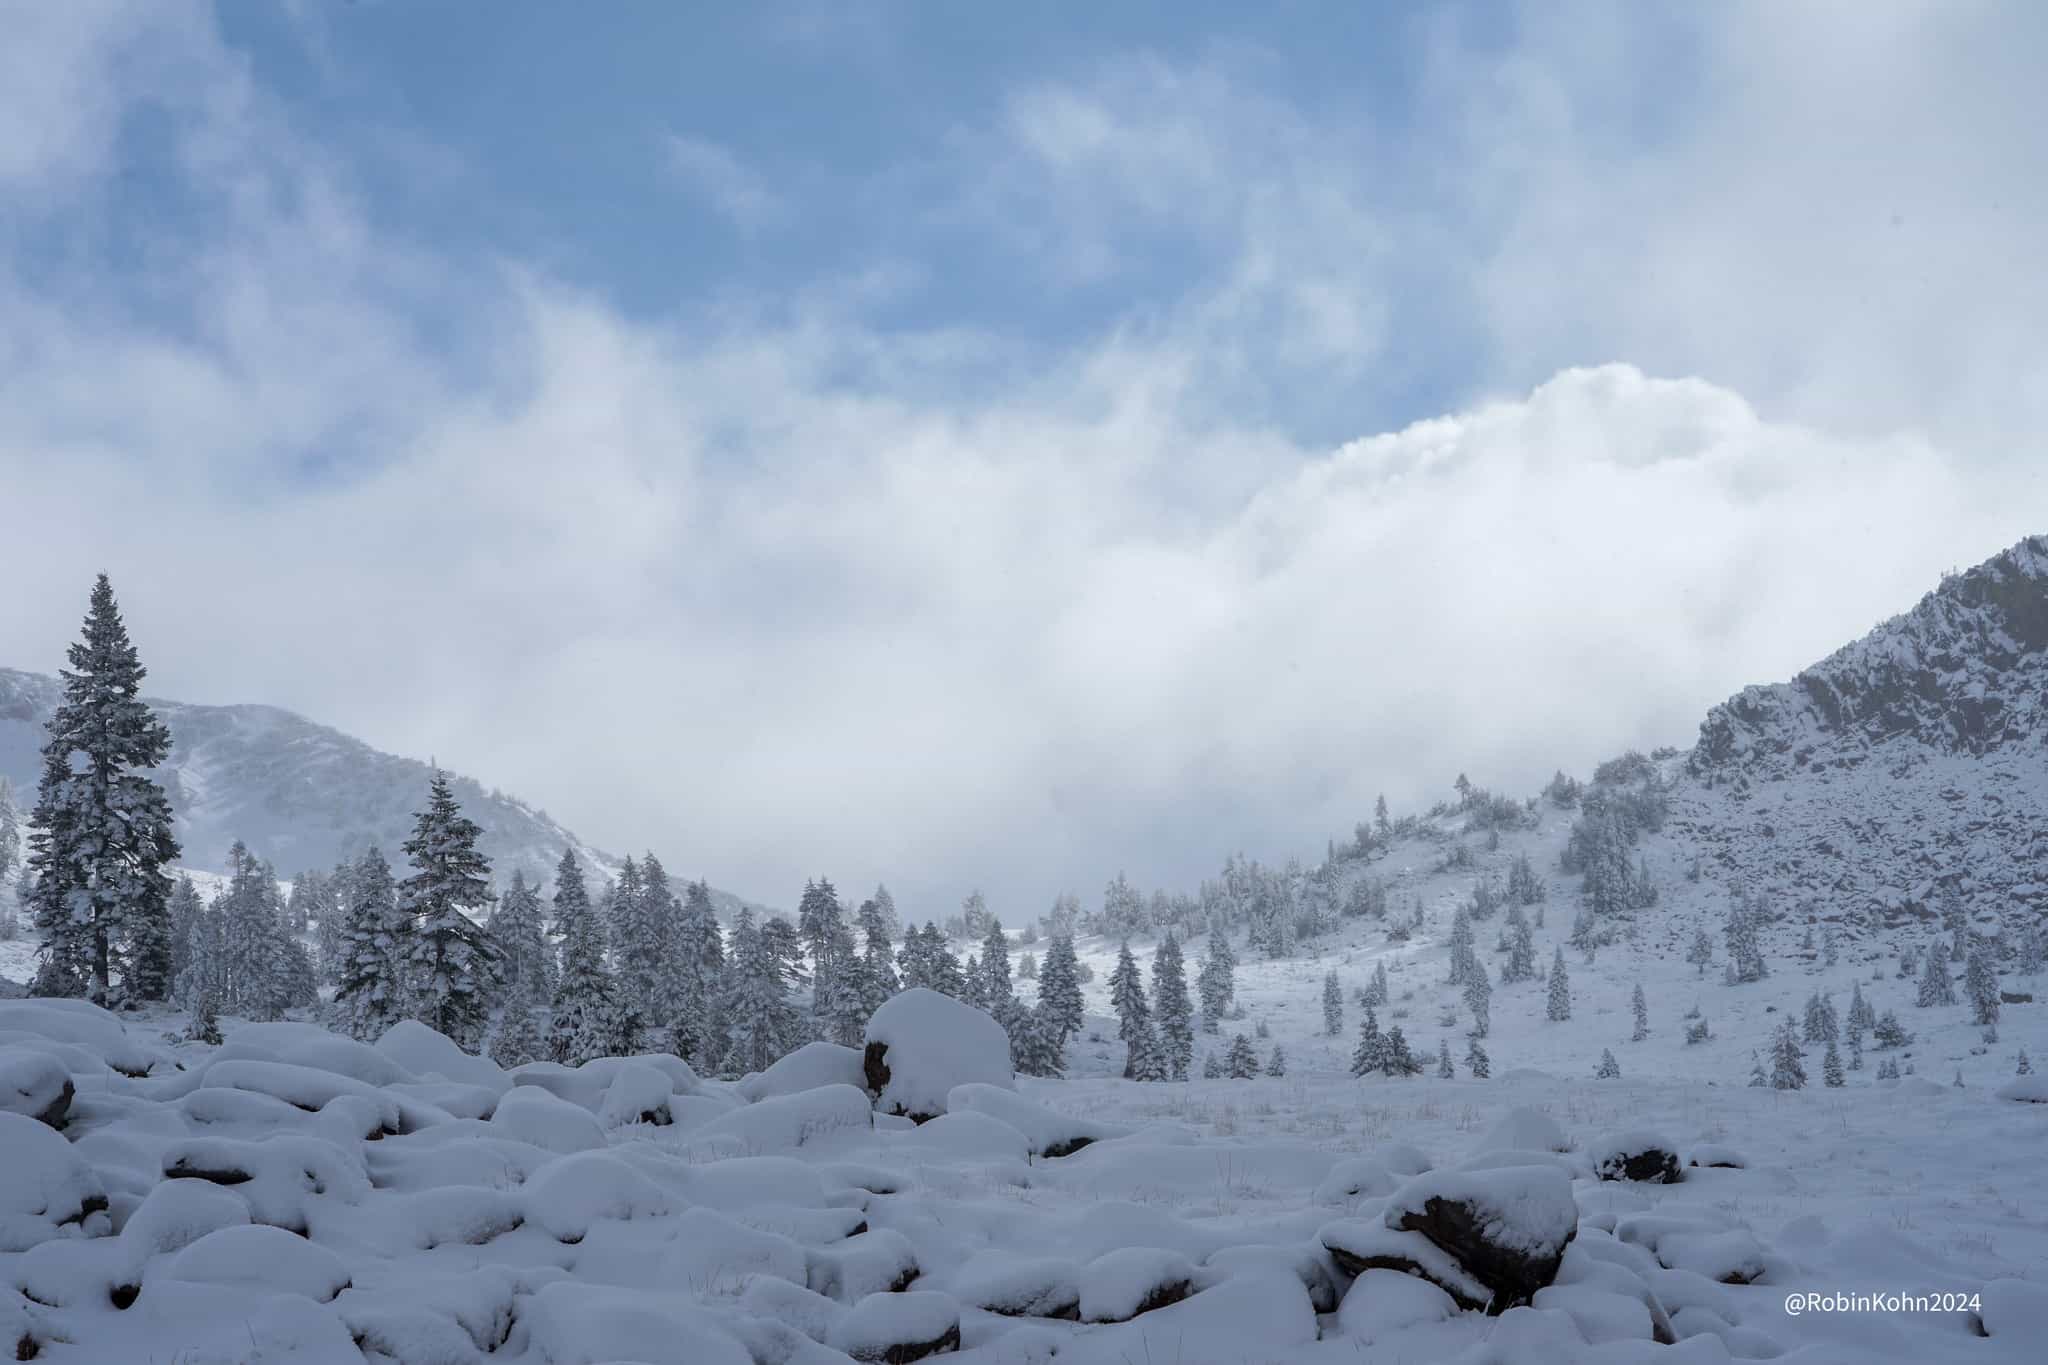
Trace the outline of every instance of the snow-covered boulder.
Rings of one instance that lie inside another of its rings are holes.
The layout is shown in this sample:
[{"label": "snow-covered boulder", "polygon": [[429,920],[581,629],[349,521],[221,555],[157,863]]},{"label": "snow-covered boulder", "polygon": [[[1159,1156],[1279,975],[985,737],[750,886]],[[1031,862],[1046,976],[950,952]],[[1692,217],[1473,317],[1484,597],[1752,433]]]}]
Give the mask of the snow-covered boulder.
[{"label": "snow-covered boulder", "polygon": [[165,1273],[170,1279],[300,1294],[321,1304],[329,1301],[350,1283],[349,1272],[336,1254],[308,1239],[269,1225],[244,1225],[221,1228],[195,1240],[172,1259]]},{"label": "snow-covered boulder", "polygon": [[981,1310],[999,1315],[1073,1319],[1079,1318],[1079,1268],[1071,1261],[1054,1257],[1024,1257],[997,1251],[979,1253],[952,1281],[949,1287],[959,1300]]},{"label": "snow-covered boulder", "polygon": [[1307,1292],[1312,1306],[1317,1313],[1336,1311],[1343,1288],[1331,1254],[1318,1243],[1285,1244],[1242,1244],[1218,1249],[1201,1261],[1198,1291],[1238,1275],[1279,1270],[1294,1276]]},{"label": "snow-covered boulder", "polygon": [[630,1361],[642,1365],[752,1365],[752,1356],[709,1312],[676,1295],[657,1296],[622,1288],[561,1280],[539,1287],[522,1318],[541,1357],[552,1365],[594,1365]]},{"label": "snow-covered boulder", "polygon": [[1493,1291],[1465,1270],[1452,1255],[1418,1232],[1392,1229],[1383,1222],[1369,1219],[1350,1219],[1324,1226],[1318,1237],[1341,1271],[1355,1277],[1378,1271],[1396,1271],[1425,1280],[1450,1296],[1460,1309],[1482,1310],[1492,1301]]},{"label": "snow-covered boulder", "polygon": [[862,1051],[823,1040],[807,1044],[780,1058],[763,1071],[749,1074],[733,1084],[732,1089],[750,1102],[829,1085],[850,1085],[860,1089],[865,1083]]},{"label": "snow-covered boulder", "polygon": [[670,1078],[659,1070],[640,1062],[631,1062],[618,1068],[606,1090],[597,1115],[605,1128],[616,1128],[637,1123],[666,1126],[673,1122],[669,1103],[672,1091]]},{"label": "snow-covered boulder", "polygon": [[1363,1347],[1385,1337],[1413,1328],[1447,1320],[1459,1311],[1459,1304],[1439,1286],[1425,1279],[1391,1269],[1364,1269],[1346,1292],[1337,1310],[1337,1325],[1342,1335]]},{"label": "snow-covered boulder", "polygon": [[466,1052],[446,1036],[417,1021],[405,1020],[391,1026],[374,1045],[376,1051],[423,1080],[438,1076],[446,1080],[487,1087],[502,1092],[512,1084],[509,1075],[488,1058]]},{"label": "snow-covered boulder", "polygon": [[62,1136],[37,1119],[7,1111],[0,1114],[0,1194],[0,1252],[20,1251],[57,1235],[67,1225],[80,1223],[108,1206],[103,1183]]},{"label": "snow-covered boulder", "polygon": [[1685,1270],[1724,1284],[1749,1284],[1761,1278],[1769,1267],[1763,1247],[1748,1230],[1724,1224],[1702,1209],[1683,1215],[1646,1214],[1620,1220],[1614,1235],[1620,1242],[1646,1247],[1663,1268]]},{"label": "snow-covered boulder", "polygon": [[1133,1246],[1110,1251],[1089,1262],[1080,1273],[1079,1313],[1082,1321],[1096,1323],[1122,1322],[1183,1300],[1193,1292],[1197,1271],[1181,1254],[1164,1248]]},{"label": "snow-covered boulder", "polygon": [[66,1067],[51,1055],[19,1045],[0,1046],[0,1110],[22,1115],[61,1130],[64,1126],[76,1091]]},{"label": "snow-covered boulder", "polygon": [[872,1294],[904,1292],[920,1276],[921,1268],[914,1249],[903,1233],[887,1228],[862,1232],[828,1248],[809,1253],[805,1280],[810,1289],[843,1302],[854,1303]]},{"label": "snow-covered boulder", "polygon": [[2011,1101],[2048,1104],[2048,1070],[2015,1077],[1995,1092],[1996,1098]]},{"label": "snow-covered boulder", "polygon": [[597,1221],[608,1219],[628,1220],[665,1214],[673,1209],[673,1201],[653,1180],[609,1151],[587,1151],[557,1158],[539,1171],[524,1187],[527,1220],[564,1244],[579,1244]]},{"label": "snow-covered boulder", "polygon": [[698,1158],[752,1156],[795,1150],[845,1134],[865,1133],[872,1127],[873,1116],[866,1093],[852,1086],[830,1085],[819,1088],[766,1099],[730,1110],[696,1127],[688,1135],[684,1149]]},{"label": "snow-covered boulder", "polygon": [[928,1290],[895,1294],[874,1294],[858,1302],[833,1326],[828,1343],[857,1361],[903,1365],[935,1355],[956,1351],[960,1344],[960,1313],[958,1304],[947,1295]]},{"label": "snow-covered boulder", "polygon": [[15,1041],[14,1035],[26,1035],[78,1046],[103,1062],[105,1066],[132,1078],[177,1070],[177,1059],[167,1049],[149,1040],[138,1031],[130,1031],[117,1015],[83,1000],[38,998],[0,1002],[0,1042]]},{"label": "snow-covered boulder", "polygon": [[1553,1281],[1565,1248],[1577,1233],[1578,1212],[1569,1176],[1551,1166],[1528,1166],[1485,1171],[1433,1171],[1413,1178],[1389,1199],[1383,1219],[1390,1229],[1418,1232],[1455,1259],[1469,1275],[1493,1291],[1489,1311],[1496,1314],[1529,1301],[1536,1291]]},{"label": "snow-covered boulder", "polygon": [[250,1218],[247,1204],[230,1190],[206,1181],[183,1179],[160,1181],[130,1214],[119,1237],[133,1264],[139,1265],[150,1257],[178,1251],[210,1233],[223,1228],[249,1224]]},{"label": "snow-covered boulder", "polygon": [[1594,1145],[1588,1152],[1598,1176],[1602,1181],[1627,1181],[1643,1183],[1675,1184],[1684,1179],[1676,1146],[1660,1134],[1646,1129],[1634,1129],[1610,1135]]},{"label": "snow-covered boulder", "polygon": [[953,1114],[971,1111],[997,1119],[1025,1135],[1030,1156],[1050,1158],[1066,1157],[1100,1140],[1129,1135],[1129,1129],[1051,1110],[1019,1095],[1012,1089],[984,1083],[972,1083],[955,1087],[946,1095],[946,1112]]},{"label": "snow-covered boulder", "polygon": [[1569,1152],[1572,1144],[1558,1123],[1543,1111],[1528,1107],[1519,1107],[1512,1110],[1489,1129],[1474,1150],[1481,1153],[1494,1151]]},{"label": "snow-covered boulder", "polygon": [[1316,1188],[1312,1197],[1317,1204],[1345,1208],[1354,1207],[1360,1199],[1383,1197],[1392,1193],[1405,1179],[1431,1169],[1433,1163],[1418,1149],[1405,1143],[1384,1143],[1370,1153],[1337,1161]]},{"label": "snow-covered boulder", "polygon": [[522,1084],[505,1091],[488,1123],[492,1130],[505,1137],[561,1154],[600,1148],[607,1145],[603,1129],[592,1113],[537,1086]]},{"label": "snow-covered boulder", "polygon": [[881,1113],[905,1115],[919,1121],[947,1112],[947,1096],[956,1086],[981,1083],[1014,1090],[1008,1039],[1002,1027],[984,1011],[929,989],[915,988],[897,994],[877,1009],[866,1026],[863,1068],[867,1089]]},{"label": "snow-covered boulder", "polygon": [[2039,1347],[2048,1337],[2048,1288],[2036,1282],[2007,1278],[1987,1282],[1981,1290],[1978,1318],[1985,1335],[1993,1339],[2022,1343],[2031,1340]]}]

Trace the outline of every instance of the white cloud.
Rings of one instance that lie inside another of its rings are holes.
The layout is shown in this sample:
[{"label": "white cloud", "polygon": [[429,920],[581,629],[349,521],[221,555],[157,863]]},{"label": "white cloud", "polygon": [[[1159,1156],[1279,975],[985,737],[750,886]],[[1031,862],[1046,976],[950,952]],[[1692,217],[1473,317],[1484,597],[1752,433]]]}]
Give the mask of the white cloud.
[{"label": "white cloud", "polygon": [[670,170],[735,226],[748,232],[775,225],[787,219],[789,207],[758,173],[741,161],[729,149],[711,140],[671,133],[665,140],[665,153]]},{"label": "white cloud", "polygon": [[[1702,379],[1652,379],[1627,366],[1566,370],[1535,388],[1328,452],[1222,397],[1302,364],[1339,377],[1386,354],[1380,259],[1341,248],[1394,230],[1356,173],[1318,175],[1331,135],[1219,74],[1138,71],[1021,93],[988,139],[1037,169],[1046,243],[1100,244],[1105,280],[1129,268],[1113,221],[1086,217],[1087,195],[1117,190],[1110,212],[1192,214],[1214,257],[1157,318],[1108,329],[1000,390],[948,383],[1006,345],[984,332],[880,333],[835,304],[717,330],[632,320],[539,274],[439,261],[369,225],[338,170],[253,94],[184,107],[181,154],[211,158],[227,230],[162,246],[174,279],[193,279],[189,325],[164,325],[78,279],[31,275],[0,254],[9,401],[0,405],[0,534],[33,590],[0,596],[5,663],[53,667],[98,567],[113,572],[158,687],[194,699],[276,701],[534,798],[600,844],[657,848],[674,869],[777,900],[819,872],[855,887],[884,876],[933,914],[978,881],[1006,914],[1035,913],[1061,885],[1092,893],[1115,869],[1184,886],[1235,846],[1269,857],[1316,850],[1386,791],[1399,802],[1432,799],[1458,770],[1516,791],[1630,745],[1687,741],[1703,707],[1743,683],[1780,678],[1910,601],[1940,573],[2038,529],[2008,470],[1888,423],[1799,423]],[[1504,350],[1535,355],[1537,302],[1652,340],[1653,285],[1622,233],[1551,201],[1508,233],[1480,292],[1496,299]],[[186,33],[155,56],[197,90],[236,69],[209,34]],[[472,348],[455,357],[422,340],[409,319],[426,310],[461,319]],[[112,41],[81,46],[52,90],[97,89]],[[1700,266],[1726,283],[1743,256],[1725,220]],[[1569,306],[1532,274],[1546,252],[1586,288]],[[1611,272],[1576,268],[1570,222],[1605,242]],[[1973,309],[2004,315],[1973,293],[1936,330],[1960,337]],[[1702,341],[1701,356],[1737,349],[1747,327]],[[2023,389],[1979,421],[2029,410]]]}]

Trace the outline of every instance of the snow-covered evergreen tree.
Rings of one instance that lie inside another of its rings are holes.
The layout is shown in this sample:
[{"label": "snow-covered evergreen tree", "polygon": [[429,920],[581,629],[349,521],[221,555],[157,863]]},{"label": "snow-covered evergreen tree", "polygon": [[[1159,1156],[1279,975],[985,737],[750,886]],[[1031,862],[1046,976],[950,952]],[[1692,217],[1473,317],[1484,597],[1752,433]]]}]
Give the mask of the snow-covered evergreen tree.
[{"label": "snow-covered evergreen tree", "polygon": [[1768,1088],[1770,1081],[1762,1062],[1756,1051],[1752,1049],[1752,1067],[1748,1082],[1749,1088]]},{"label": "snow-covered evergreen tree", "polygon": [[1013,1020],[1008,1026],[1012,1049],[1013,1068],[1021,1074],[1039,1077],[1058,1078],[1064,1073],[1064,1052],[1057,1029],[1043,1000],[1036,1007],[1027,1009],[1020,1002],[1012,1001]]},{"label": "snow-covered evergreen tree", "polygon": [[1953,1005],[1958,1001],[1949,970],[1947,953],[1940,951],[1932,951],[1927,954],[1926,964],[1922,972],[1915,1005],[1923,1008]]},{"label": "snow-covered evergreen tree", "polygon": [[1638,981],[1633,988],[1631,1000],[1633,1019],[1632,1041],[1639,1042],[1644,1041],[1649,1033],[1648,1014],[1646,998],[1642,984]]},{"label": "snow-covered evergreen tree", "polygon": [[463,814],[444,774],[437,772],[431,781],[427,806],[416,814],[414,834],[402,845],[416,871],[399,886],[399,908],[416,923],[411,949],[412,976],[417,1018],[466,1049],[477,1050],[483,1041],[492,996],[499,982],[500,959],[495,945],[473,915],[490,904],[489,861],[476,847],[482,829]]},{"label": "snow-covered evergreen tree", "polygon": [[410,964],[413,921],[398,910],[396,887],[381,849],[371,846],[351,869],[336,993],[333,1002],[336,1027],[361,1041],[374,1042],[394,1023],[411,1016]]},{"label": "snow-covered evergreen tree", "polygon": [[1788,1020],[1777,1029],[1772,1046],[1772,1067],[1770,1081],[1772,1088],[1783,1090],[1803,1089],[1808,1079],[1803,1067],[1803,1057],[1797,1028]]},{"label": "snow-covered evergreen tree", "polygon": [[1353,1076],[1362,1077],[1384,1068],[1386,1057],[1386,1040],[1379,1027],[1375,1009],[1371,1004],[1366,1004],[1361,1022],[1358,1042],[1354,1050],[1350,1071]]},{"label": "snow-covered evergreen tree", "polygon": [[488,1052],[491,1060],[508,1069],[541,1059],[544,1044],[533,1007],[535,979],[529,975],[509,984],[505,992],[505,1004],[491,1033]]},{"label": "snow-covered evergreen tree", "polygon": [[1401,1025],[1396,1023],[1388,1031],[1385,1037],[1382,1055],[1382,1072],[1389,1077],[1416,1075],[1422,1073],[1423,1067],[1410,1048]]},{"label": "snow-covered evergreen tree", "polygon": [[1154,956],[1152,967],[1152,1000],[1162,1064],[1166,1080],[1187,1080],[1193,1053],[1193,1009],[1187,986],[1182,952],[1175,933],[1169,928],[1165,933]]},{"label": "snow-covered evergreen tree", "polygon": [[2022,1076],[2031,1074],[2032,1070],[2030,1058],[2025,1048],[2021,1047],[2018,1051],[2016,1073]]},{"label": "snow-covered evergreen tree", "polygon": [[1447,984],[1454,986],[1462,985],[1476,962],[1474,950],[1474,933],[1470,916],[1466,908],[1460,905],[1454,915],[1449,940]]},{"label": "snow-covered evergreen tree", "polygon": [[1748,983],[1766,979],[1768,972],[1761,946],[1762,906],[1757,902],[1745,896],[1738,898],[1730,905],[1725,932],[1730,968],[1737,982]]},{"label": "snow-covered evergreen tree", "polygon": [[1482,1039],[1490,1034],[1490,1004],[1492,989],[1484,963],[1474,958],[1468,965],[1462,995],[1471,1022],[1470,1033]]},{"label": "snow-covered evergreen tree", "polygon": [[1342,990],[1336,971],[1332,970],[1326,974],[1323,987],[1322,1004],[1325,1036],[1336,1037],[1341,1034],[1343,1023],[1343,1001]]},{"label": "snow-covered evergreen tree", "polygon": [[1703,977],[1706,966],[1710,965],[1713,959],[1713,946],[1712,939],[1703,927],[1695,930],[1685,961],[1696,966],[1698,975]]},{"label": "snow-covered evergreen tree", "polygon": [[1911,1040],[1911,1034],[1904,1029],[1895,1012],[1888,1009],[1881,1015],[1873,1029],[1873,1037],[1881,1049],[1904,1048]]},{"label": "snow-covered evergreen tree", "polygon": [[[687,885],[678,921],[670,966],[668,996],[668,1048],[708,1074],[717,1071],[729,1047],[721,1007],[725,991],[723,938],[707,883],[700,880]],[[887,955],[888,943],[885,930],[879,949]]]},{"label": "snow-covered evergreen tree", "polygon": [[1202,1078],[1207,1079],[1220,1079],[1227,1075],[1222,1051],[1212,1047],[1205,1052],[1201,1070]]},{"label": "snow-covered evergreen tree", "polygon": [[1453,1079],[1455,1074],[1447,1038],[1440,1038],[1439,1043],[1437,1075],[1442,1079]]},{"label": "snow-covered evergreen tree", "polygon": [[1126,938],[1121,945],[1117,965],[1110,978],[1111,1002],[1119,1021],[1119,1033],[1127,1048],[1124,1076],[1128,1079],[1137,1078],[1142,1067],[1152,1060],[1153,1043],[1150,1008],[1139,969]]},{"label": "snow-covered evergreen tree", "polygon": [[202,961],[209,949],[205,919],[207,908],[190,876],[180,876],[170,899],[173,984],[171,1000],[188,1011],[196,1008],[199,996],[211,983],[207,976],[212,964]]},{"label": "snow-covered evergreen tree", "polygon": [[224,1040],[218,1024],[218,1010],[215,997],[211,991],[203,991],[194,1007],[186,1035],[187,1040],[219,1046]]},{"label": "snow-covered evergreen tree", "polygon": [[1621,1077],[1621,1070],[1617,1060],[1610,1049],[1603,1048],[1601,1058],[1595,1073],[1596,1079],[1613,1079]]},{"label": "snow-covered evergreen tree", "polygon": [[1078,961],[1071,934],[1062,932],[1054,935],[1046,953],[1038,984],[1038,999],[1056,1048],[1063,1054],[1067,1042],[1083,1025],[1083,999],[1078,978]]},{"label": "snow-covered evergreen tree", "polygon": [[1233,1079],[1251,1079],[1258,1075],[1258,1064],[1256,1054],[1250,1041],[1244,1033],[1238,1032],[1232,1040],[1225,1059],[1225,1068],[1229,1077]]},{"label": "snow-covered evergreen tree", "polygon": [[1272,1050],[1265,1071],[1266,1076],[1278,1078],[1286,1076],[1286,1063],[1284,1053],[1281,1047],[1277,1043]]},{"label": "snow-covered evergreen tree", "polygon": [[1376,963],[1374,973],[1362,997],[1362,1003],[1375,1008],[1384,1007],[1391,1002],[1390,987],[1387,976],[1384,960]]},{"label": "snow-covered evergreen tree", "polygon": [[734,1076],[762,1071],[799,1042],[799,1020],[788,998],[794,959],[801,946],[795,933],[775,930],[778,923],[788,930],[787,922],[772,920],[758,929],[744,908],[736,918],[730,941],[726,1014],[730,1037],[725,1069]]},{"label": "snow-covered evergreen tree", "polygon": [[822,1021],[830,1012],[829,1001],[834,991],[834,976],[839,964],[833,949],[844,933],[844,913],[835,888],[828,877],[807,882],[799,902],[796,929],[804,953],[812,963],[813,1015]]},{"label": "snow-covered evergreen tree", "polygon": [[1561,949],[1554,949],[1554,956],[1548,979],[1546,1013],[1548,1019],[1554,1023],[1569,1020],[1571,1011],[1571,996],[1568,975]]},{"label": "snow-covered evergreen tree", "polygon": [[1226,931],[1221,925],[1212,927],[1202,965],[1198,974],[1197,989],[1201,1002],[1203,1031],[1213,1033],[1219,1032],[1220,1022],[1228,1016],[1234,996],[1234,969],[1237,962]]},{"label": "snow-covered evergreen tree", "polygon": [[[820,972],[826,983],[822,992],[824,1012],[818,1021],[828,1040],[847,1047],[860,1048],[869,1014],[865,961],[857,951],[850,931],[840,925],[827,949],[824,967]],[[1006,998],[994,1016],[1008,1028],[1014,1024],[1015,1000]],[[1013,1037],[1013,1050],[1018,1041]]]},{"label": "snow-covered evergreen tree", "polygon": [[856,927],[861,936],[863,949],[862,985],[865,1014],[869,1016],[900,989],[893,948],[893,929],[878,899],[871,898],[862,902],[856,913]]},{"label": "snow-covered evergreen tree", "polygon": [[983,937],[980,958],[980,991],[985,1007],[994,1013],[1012,998],[1014,990],[1009,957],[1008,940],[999,918],[991,914]]},{"label": "snow-covered evergreen tree", "polygon": [[146,672],[127,633],[106,574],[98,575],[79,642],[69,646],[62,701],[47,723],[38,794],[28,843],[26,908],[43,936],[33,994],[88,997],[101,1006],[112,1005],[114,977],[123,977],[123,997],[131,1001],[163,1000],[171,987],[169,898],[173,887],[166,869],[179,854],[168,798],[149,772],[166,761],[172,744],[168,729],[138,696]]},{"label": "snow-covered evergreen tree", "polygon": [[1842,1059],[1835,1041],[1831,1039],[1827,1041],[1823,1062],[1824,1086],[1831,1088],[1841,1088],[1846,1084]]},{"label": "snow-covered evergreen tree", "polygon": [[560,964],[547,1040],[547,1051],[555,1062],[575,1066],[603,1055],[613,1032],[613,1018],[619,1013],[617,993],[606,957],[606,925],[590,902],[584,873],[572,847],[566,848],[556,868],[553,901],[556,933],[560,938]]},{"label": "snow-covered evergreen tree", "polygon": [[1969,953],[1965,971],[1964,990],[1972,1005],[1974,1023],[1979,1026],[1995,1028],[2000,1014],[2001,1000],[1998,976],[1989,940],[1978,940]]},{"label": "snow-covered evergreen tree", "polygon": [[20,812],[11,782],[5,775],[0,775],[0,939],[11,939],[19,932],[11,900],[7,894],[10,879],[21,858]]},{"label": "snow-covered evergreen tree", "polygon": [[261,1022],[279,1019],[291,1001],[282,899],[270,868],[254,855],[238,839],[229,851],[229,884],[213,905],[221,923],[219,993],[216,1004],[232,1013]]},{"label": "snow-covered evergreen tree", "polygon": [[1470,1076],[1474,1079],[1490,1079],[1490,1059],[1480,1040],[1474,1036],[1468,1040],[1468,1050],[1464,1060]]},{"label": "snow-covered evergreen tree", "polygon": [[1518,903],[1510,908],[1506,914],[1505,928],[1508,944],[1508,959],[1502,970],[1501,978],[1503,985],[1534,978],[1535,973],[1533,933],[1530,922]]},{"label": "snow-covered evergreen tree", "polygon": [[548,965],[551,954],[546,944],[540,890],[527,881],[523,870],[514,870],[509,884],[491,915],[489,933],[502,962],[502,987],[507,1000],[523,993],[529,1002],[551,998],[553,985]]}]

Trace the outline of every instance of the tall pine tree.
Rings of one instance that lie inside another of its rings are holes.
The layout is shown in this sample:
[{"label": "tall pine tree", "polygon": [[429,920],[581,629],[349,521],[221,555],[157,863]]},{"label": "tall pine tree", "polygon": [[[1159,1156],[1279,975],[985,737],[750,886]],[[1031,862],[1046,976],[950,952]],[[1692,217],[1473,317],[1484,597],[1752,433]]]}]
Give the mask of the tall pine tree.
[{"label": "tall pine tree", "polygon": [[562,938],[560,972],[555,991],[547,1048],[555,1061],[574,1066],[604,1055],[613,1030],[613,1017],[618,1013],[616,990],[607,962],[604,924],[590,903],[584,873],[573,849],[565,849],[555,873],[555,932]]},{"label": "tall pine tree", "polygon": [[468,1050],[482,1046],[492,996],[499,982],[500,958],[495,945],[471,912],[480,912],[491,902],[488,859],[475,847],[482,829],[462,814],[445,775],[437,772],[431,783],[427,807],[416,815],[414,835],[402,845],[416,870],[399,887],[399,910],[416,922],[411,962],[419,1019]]},{"label": "tall pine tree", "polygon": [[70,646],[61,702],[48,723],[27,867],[31,887],[25,904],[44,937],[34,990],[39,994],[86,995],[102,1006],[113,1003],[113,978],[123,976],[123,996],[132,1001],[163,1000],[170,989],[170,878],[165,869],[179,855],[168,798],[148,773],[169,758],[170,732],[138,696],[145,673],[123,623],[108,577],[101,573],[94,587],[80,642]]},{"label": "tall pine tree", "polygon": [[359,1040],[373,1042],[398,1020],[411,1017],[412,994],[409,984],[413,922],[399,911],[391,870],[381,850],[373,846],[363,854],[351,871],[336,994],[333,1001],[336,1026]]},{"label": "tall pine tree", "polygon": [[1187,987],[1183,955],[1175,934],[1170,928],[1164,935],[1154,957],[1152,968],[1152,994],[1162,1066],[1167,1080],[1186,1080],[1193,1055],[1193,1010]]}]

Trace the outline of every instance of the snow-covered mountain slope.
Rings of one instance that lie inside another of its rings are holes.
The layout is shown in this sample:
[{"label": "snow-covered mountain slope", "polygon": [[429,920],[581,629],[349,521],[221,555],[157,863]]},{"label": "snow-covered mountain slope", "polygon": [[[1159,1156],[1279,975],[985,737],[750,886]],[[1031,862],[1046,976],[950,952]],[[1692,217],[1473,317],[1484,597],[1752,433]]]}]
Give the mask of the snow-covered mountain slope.
[{"label": "snow-covered mountain slope", "polygon": [[[171,759],[158,773],[174,806],[184,866],[217,871],[237,838],[288,876],[308,868],[325,868],[376,843],[396,862],[432,776],[427,763],[382,752],[361,741],[282,709],[263,705],[215,706],[151,699],[174,736]],[[505,877],[516,867],[545,881],[567,846],[603,876],[619,861],[582,840],[539,808],[459,775],[452,782],[465,813],[484,828],[482,847]],[[61,684],[55,677],[0,668],[0,774],[11,778],[25,805],[34,799],[46,721],[61,699]],[[713,896],[729,914],[743,902],[721,891]],[[674,875],[696,875],[684,860],[675,858]]]},{"label": "snow-covered mountain slope", "polygon": [[1951,576],[1913,608],[1781,685],[1748,688],[1710,712],[1673,792],[1669,839],[1698,853],[1708,878],[1763,893],[1782,910],[1807,910],[1854,930],[1881,930],[1931,918],[1938,884],[1953,877],[1982,927],[2019,908],[2048,912],[2048,537],[2032,537],[1973,569]]}]

